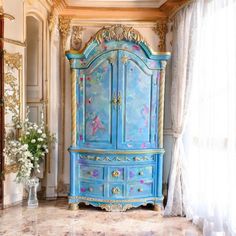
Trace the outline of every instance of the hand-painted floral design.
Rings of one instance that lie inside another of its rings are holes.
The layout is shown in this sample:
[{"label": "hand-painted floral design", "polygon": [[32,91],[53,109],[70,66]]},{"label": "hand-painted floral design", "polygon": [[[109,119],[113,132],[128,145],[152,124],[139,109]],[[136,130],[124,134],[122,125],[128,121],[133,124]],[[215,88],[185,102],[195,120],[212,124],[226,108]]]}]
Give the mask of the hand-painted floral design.
[{"label": "hand-painted floral design", "polygon": [[102,124],[99,117],[98,116],[94,116],[96,117],[92,120],[92,125],[91,123],[92,129],[92,135],[95,135],[98,130],[104,130],[105,128]]}]

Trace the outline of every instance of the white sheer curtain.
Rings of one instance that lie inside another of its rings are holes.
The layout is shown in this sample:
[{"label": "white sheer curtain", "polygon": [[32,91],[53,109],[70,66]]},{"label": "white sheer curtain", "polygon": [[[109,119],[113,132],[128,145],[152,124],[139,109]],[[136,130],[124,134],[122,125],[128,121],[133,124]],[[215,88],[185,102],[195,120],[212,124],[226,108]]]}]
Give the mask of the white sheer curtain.
[{"label": "white sheer curtain", "polygon": [[188,173],[188,205],[192,212],[187,212],[187,216],[191,218],[203,228],[204,235],[208,236],[215,235],[236,235],[236,125],[236,0],[215,0],[213,1],[201,1],[202,16],[197,35],[196,52],[194,60],[194,69],[191,76],[193,83],[191,94],[191,102],[189,108],[189,117],[184,140],[184,145],[186,153]]},{"label": "white sheer curtain", "polygon": [[[186,215],[203,228],[204,235],[208,236],[219,235],[236,235],[236,128],[236,0],[199,0],[178,14],[176,21],[181,22],[174,33],[174,64],[173,71],[178,74],[173,73],[173,83],[185,83],[185,94],[180,85],[172,86],[172,93],[176,94],[180,88],[180,95],[172,97],[172,115],[181,114],[180,118],[174,117],[173,125],[177,132],[173,155],[172,170],[170,176],[168,201],[165,215]],[[189,49],[189,45],[194,46],[187,52],[192,53],[192,58],[186,53],[179,57],[175,57],[176,53],[183,52],[183,44],[186,40],[185,34],[183,34],[182,40],[175,35],[181,35],[181,25],[189,24],[189,17],[191,17],[191,27],[190,38],[187,38],[186,48]],[[185,129],[186,112],[188,109],[187,125]],[[184,131],[183,145],[181,145],[181,137]],[[186,86],[191,80],[192,86]],[[188,95],[191,91],[191,97],[189,101]],[[186,64],[185,58],[191,61]],[[190,101],[189,109],[186,102]]]},{"label": "white sheer curtain", "polygon": [[172,153],[171,171],[170,172],[167,204],[165,210],[165,215],[170,216],[185,215],[187,199],[186,194],[186,183],[184,163],[185,159],[184,157],[183,138],[182,140],[185,125],[189,94],[191,90],[191,85],[193,64],[193,60],[195,53],[195,45],[197,21],[198,21],[199,17],[197,17],[199,11],[196,2],[180,11],[175,18],[173,25],[173,39],[172,62],[172,75],[171,98],[171,114],[172,126],[174,133],[174,141]]}]

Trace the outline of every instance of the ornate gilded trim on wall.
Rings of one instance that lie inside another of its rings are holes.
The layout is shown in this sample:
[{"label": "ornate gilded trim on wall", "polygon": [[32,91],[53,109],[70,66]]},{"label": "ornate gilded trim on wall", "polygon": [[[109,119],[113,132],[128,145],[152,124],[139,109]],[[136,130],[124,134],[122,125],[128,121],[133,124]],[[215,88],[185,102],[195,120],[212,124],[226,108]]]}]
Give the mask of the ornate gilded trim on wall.
[{"label": "ornate gilded trim on wall", "polygon": [[[4,75],[4,90],[5,112],[5,116],[10,114],[12,121],[12,128],[15,127],[15,132],[11,129],[6,129],[6,123],[5,127],[6,139],[14,137],[11,136],[17,136],[18,132],[19,124],[21,120],[22,116],[22,108],[21,110],[22,102],[22,83],[21,76],[23,63],[22,59],[22,54],[18,53],[12,53],[4,52],[4,65],[6,68],[6,72]],[[6,174],[13,173],[17,172],[18,166],[14,163],[12,164],[4,164],[4,173]]]},{"label": "ornate gilded trim on wall", "polygon": [[168,31],[168,29],[167,22],[158,22],[157,21],[156,26],[153,30],[159,37],[158,50],[162,52],[164,52],[166,49],[166,35]]},{"label": "ornate gilded trim on wall", "polygon": [[14,117],[19,117],[20,100],[19,91],[18,79],[13,76],[12,73],[8,72],[4,74],[5,92],[4,90],[5,112],[7,114],[12,113]]},{"label": "ornate gilded trim on wall", "polygon": [[4,60],[5,64],[9,66],[12,69],[16,68],[18,70],[22,69],[22,55],[19,53],[9,53],[5,52],[4,55]]},{"label": "ornate gilded trim on wall", "polygon": [[53,6],[52,9],[48,17],[48,24],[49,32],[51,33],[52,32],[54,28],[56,23],[56,18],[55,9]]},{"label": "ornate gilded trim on wall", "polygon": [[18,171],[18,165],[16,164],[11,164],[9,165],[4,165],[4,174],[15,173]]},{"label": "ornate gilded trim on wall", "polygon": [[77,51],[81,49],[82,45],[82,32],[84,29],[83,27],[79,26],[73,26],[72,29],[71,41],[71,45],[70,46],[71,50],[77,50]]},{"label": "ornate gilded trim on wall", "polygon": [[141,42],[147,45],[149,45],[148,44],[139,32],[131,27],[127,27],[123,25],[111,25],[113,26],[104,27],[96,33],[96,34],[93,39],[94,40],[95,39],[98,43],[102,43],[104,40],[107,41],[115,40],[118,41],[124,40],[125,41],[131,41],[135,43],[141,43]]}]

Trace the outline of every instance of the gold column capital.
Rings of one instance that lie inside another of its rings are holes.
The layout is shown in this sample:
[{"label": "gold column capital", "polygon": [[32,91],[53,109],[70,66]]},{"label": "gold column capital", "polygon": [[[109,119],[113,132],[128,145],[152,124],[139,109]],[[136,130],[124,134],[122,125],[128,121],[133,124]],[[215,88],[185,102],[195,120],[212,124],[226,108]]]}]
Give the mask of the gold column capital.
[{"label": "gold column capital", "polygon": [[70,33],[71,21],[71,17],[69,16],[62,16],[60,15],[58,19],[59,19],[59,23],[58,25],[59,31],[61,36],[63,49],[65,49],[65,47],[66,41]]},{"label": "gold column capital", "polygon": [[158,21],[160,22],[156,22],[156,25],[153,29],[153,30],[159,37],[159,39],[158,50],[162,52],[166,51],[166,35],[168,31],[168,29],[167,22],[165,21]]}]

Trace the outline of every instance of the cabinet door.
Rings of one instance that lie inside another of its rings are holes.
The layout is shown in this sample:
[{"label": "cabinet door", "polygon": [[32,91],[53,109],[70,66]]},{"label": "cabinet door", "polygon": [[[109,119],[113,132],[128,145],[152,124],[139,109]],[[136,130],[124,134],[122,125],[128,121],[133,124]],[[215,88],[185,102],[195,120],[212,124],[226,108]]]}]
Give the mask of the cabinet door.
[{"label": "cabinet door", "polygon": [[125,149],[136,149],[155,148],[156,144],[157,104],[157,72],[148,68],[141,58],[129,52],[119,51],[118,60],[119,79],[118,80],[118,95],[120,104],[118,107],[118,148]]},{"label": "cabinet door", "polygon": [[78,121],[78,138],[77,145],[82,148],[100,148],[107,149],[116,147],[116,119],[117,115],[116,106],[112,102],[113,97],[116,97],[117,85],[117,51],[111,51],[98,57],[85,69],[80,70],[78,81],[79,104]]}]

